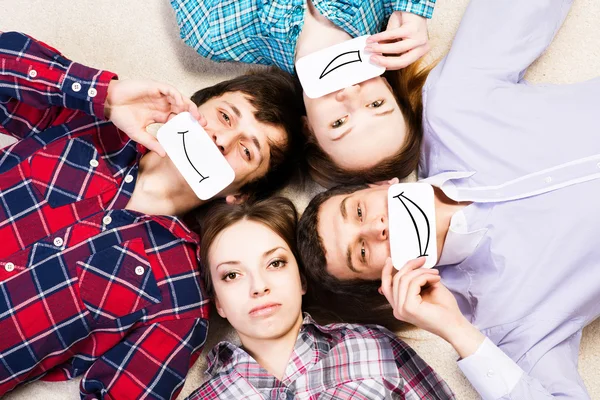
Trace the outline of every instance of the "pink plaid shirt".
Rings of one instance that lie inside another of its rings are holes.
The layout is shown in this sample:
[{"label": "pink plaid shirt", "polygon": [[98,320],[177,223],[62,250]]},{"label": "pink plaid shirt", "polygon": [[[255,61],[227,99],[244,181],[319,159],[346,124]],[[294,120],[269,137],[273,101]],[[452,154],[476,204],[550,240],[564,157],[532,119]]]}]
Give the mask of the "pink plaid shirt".
[{"label": "pink plaid shirt", "polygon": [[333,324],[320,327],[306,314],[293,352],[282,380],[278,380],[264,369],[243,349],[229,342],[221,342],[209,353],[208,381],[187,398],[191,400],[231,399],[242,400],[284,399],[355,400],[398,399],[455,399],[451,389],[410,347],[385,328],[373,325]]}]

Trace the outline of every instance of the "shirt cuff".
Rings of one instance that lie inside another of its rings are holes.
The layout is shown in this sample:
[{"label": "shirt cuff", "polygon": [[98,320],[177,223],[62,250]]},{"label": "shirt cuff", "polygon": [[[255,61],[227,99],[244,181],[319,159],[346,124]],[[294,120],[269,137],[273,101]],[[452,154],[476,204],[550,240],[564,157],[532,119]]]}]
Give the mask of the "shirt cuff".
[{"label": "shirt cuff", "polygon": [[104,111],[108,88],[110,81],[117,78],[116,74],[91,68],[78,63],[73,62],[69,67],[63,80],[61,88],[64,94],[64,106],[71,109],[81,110],[100,119],[104,119]]},{"label": "shirt cuff", "polygon": [[484,400],[495,400],[507,395],[513,390],[521,378],[524,372],[517,364],[487,338],[486,338],[474,354],[459,361],[458,364],[463,373]]}]

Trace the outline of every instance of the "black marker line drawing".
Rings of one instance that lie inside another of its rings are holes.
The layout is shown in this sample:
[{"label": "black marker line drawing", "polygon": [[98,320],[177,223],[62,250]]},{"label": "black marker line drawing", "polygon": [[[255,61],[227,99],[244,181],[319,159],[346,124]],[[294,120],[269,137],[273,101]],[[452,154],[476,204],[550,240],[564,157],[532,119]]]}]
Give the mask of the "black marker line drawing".
[{"label": "black marker line drawing", "polygon": [[198,170],[194,165],[189,157],[186,146],[185,139],[185,134],[189,132],[189,130],[187,131],[181,132],[177,132],[177,133],[182,135],[183,146],[184,152],[189,163],[195,171],[199,174],[202,179],[198,182],[201,183],[205,180],[209,178],[209,176],[204,177]]},{"label": "black marker line drawing", "polygon": [[[424,257],[428,256],[427,252],[429,244],[431,232],[430,225],[428,218],[425,212],[413,201],[404,195],[404,192],[403,192],[395,196],[392,198],[397,198],[402,204],[405,208],[413,223],[416,233],[419,249],[419,256],[416,258]],[[418,226],[414,217],[408,207],[402,199],[406,200],[416,207],[423,216],[425,220],[427,227],[427,238],[425,244],[425,250],[422,249],[421,238]]]},{"label": "black marker line drawing", "polygon": [[[339,68],[345,65],[357,62],[362,62],[359,49],[354,51],[349,51],[341,54],[332,59],[320,75],[319,79],[321,79],[330,73]],[[350,59],[342,63],[329,70],[328,69],[336,60],[349,54],[356,54],[356,57],[344,57]]]}]

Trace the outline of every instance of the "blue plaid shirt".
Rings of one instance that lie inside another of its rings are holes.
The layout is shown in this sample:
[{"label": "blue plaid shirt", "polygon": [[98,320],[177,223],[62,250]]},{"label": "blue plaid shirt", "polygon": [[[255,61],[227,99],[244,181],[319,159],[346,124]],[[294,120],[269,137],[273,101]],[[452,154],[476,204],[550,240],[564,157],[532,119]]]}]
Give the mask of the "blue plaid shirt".
[{"label": "blue plaid shirt", "polygon": [[[306,4],[305,0],[202,0],[171,0],[171,5],[175,9],[181,38],[202,56],[218,61],[237,61],[260,64],[275,65],[292,74],[294,70],[294,57],[297,40],[303,26]],[[355,0],[332,1],[328,0],[312,0],[317,10],[324,16],[353,37],[377,33],[384,29],[387,20],[394,11],[410,12],[428,18],[432,16],[435,0],[381,0],[377,1]]]}]

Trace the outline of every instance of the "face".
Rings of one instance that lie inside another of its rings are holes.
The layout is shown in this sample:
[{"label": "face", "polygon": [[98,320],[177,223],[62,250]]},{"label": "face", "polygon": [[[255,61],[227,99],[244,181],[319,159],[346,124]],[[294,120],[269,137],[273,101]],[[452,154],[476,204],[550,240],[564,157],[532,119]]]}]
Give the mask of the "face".
[{"label": "face", "polygon": [[285,145],[287,141],[287,135],[284,129],[257,121],[254,115],[255,109],[241,92],[229,92],[219,97],[210,99],[198,107],[199,111],[207,120],[207,125],[204,129],[211,137],[234,170],[236,177],[234,183],[227,189],[235,191],[245,184],[266,174],[270,160],[270,150],[273,145]]},{"label": "face", "polygon": [[276,339],[289,333],[302,322],[301,307],[302,297],[304,293],[297,263],[289,247],[283,239],[263,224],[245,220],[236,223],[223,231],[216,237],[209,251],[209,262],[217,310],[222,317],[226,318],[235,329],[243,342],[248,339],[260,340]]},{"label": "face", "polygon": [[387,195],[389,184],[373,186],[350,194],[334,196],[325,201],[320,207],[319,216],[318,233],[322,239],[326,255],[327,269],[330,274],[342,280],[358,279],[369,280],[376,280],[381,278],[381,274],[385,261],[390,255],[388,220]]},{"label": "face", "polygon": [[404,118],[387,81],[380,76],[316,99],[310,99],[304,96],[307,113],[308,123],[320,146],[341,169],[354,170],[371,168],[390,156],[398,153],[404,143],[406,130]]}]

